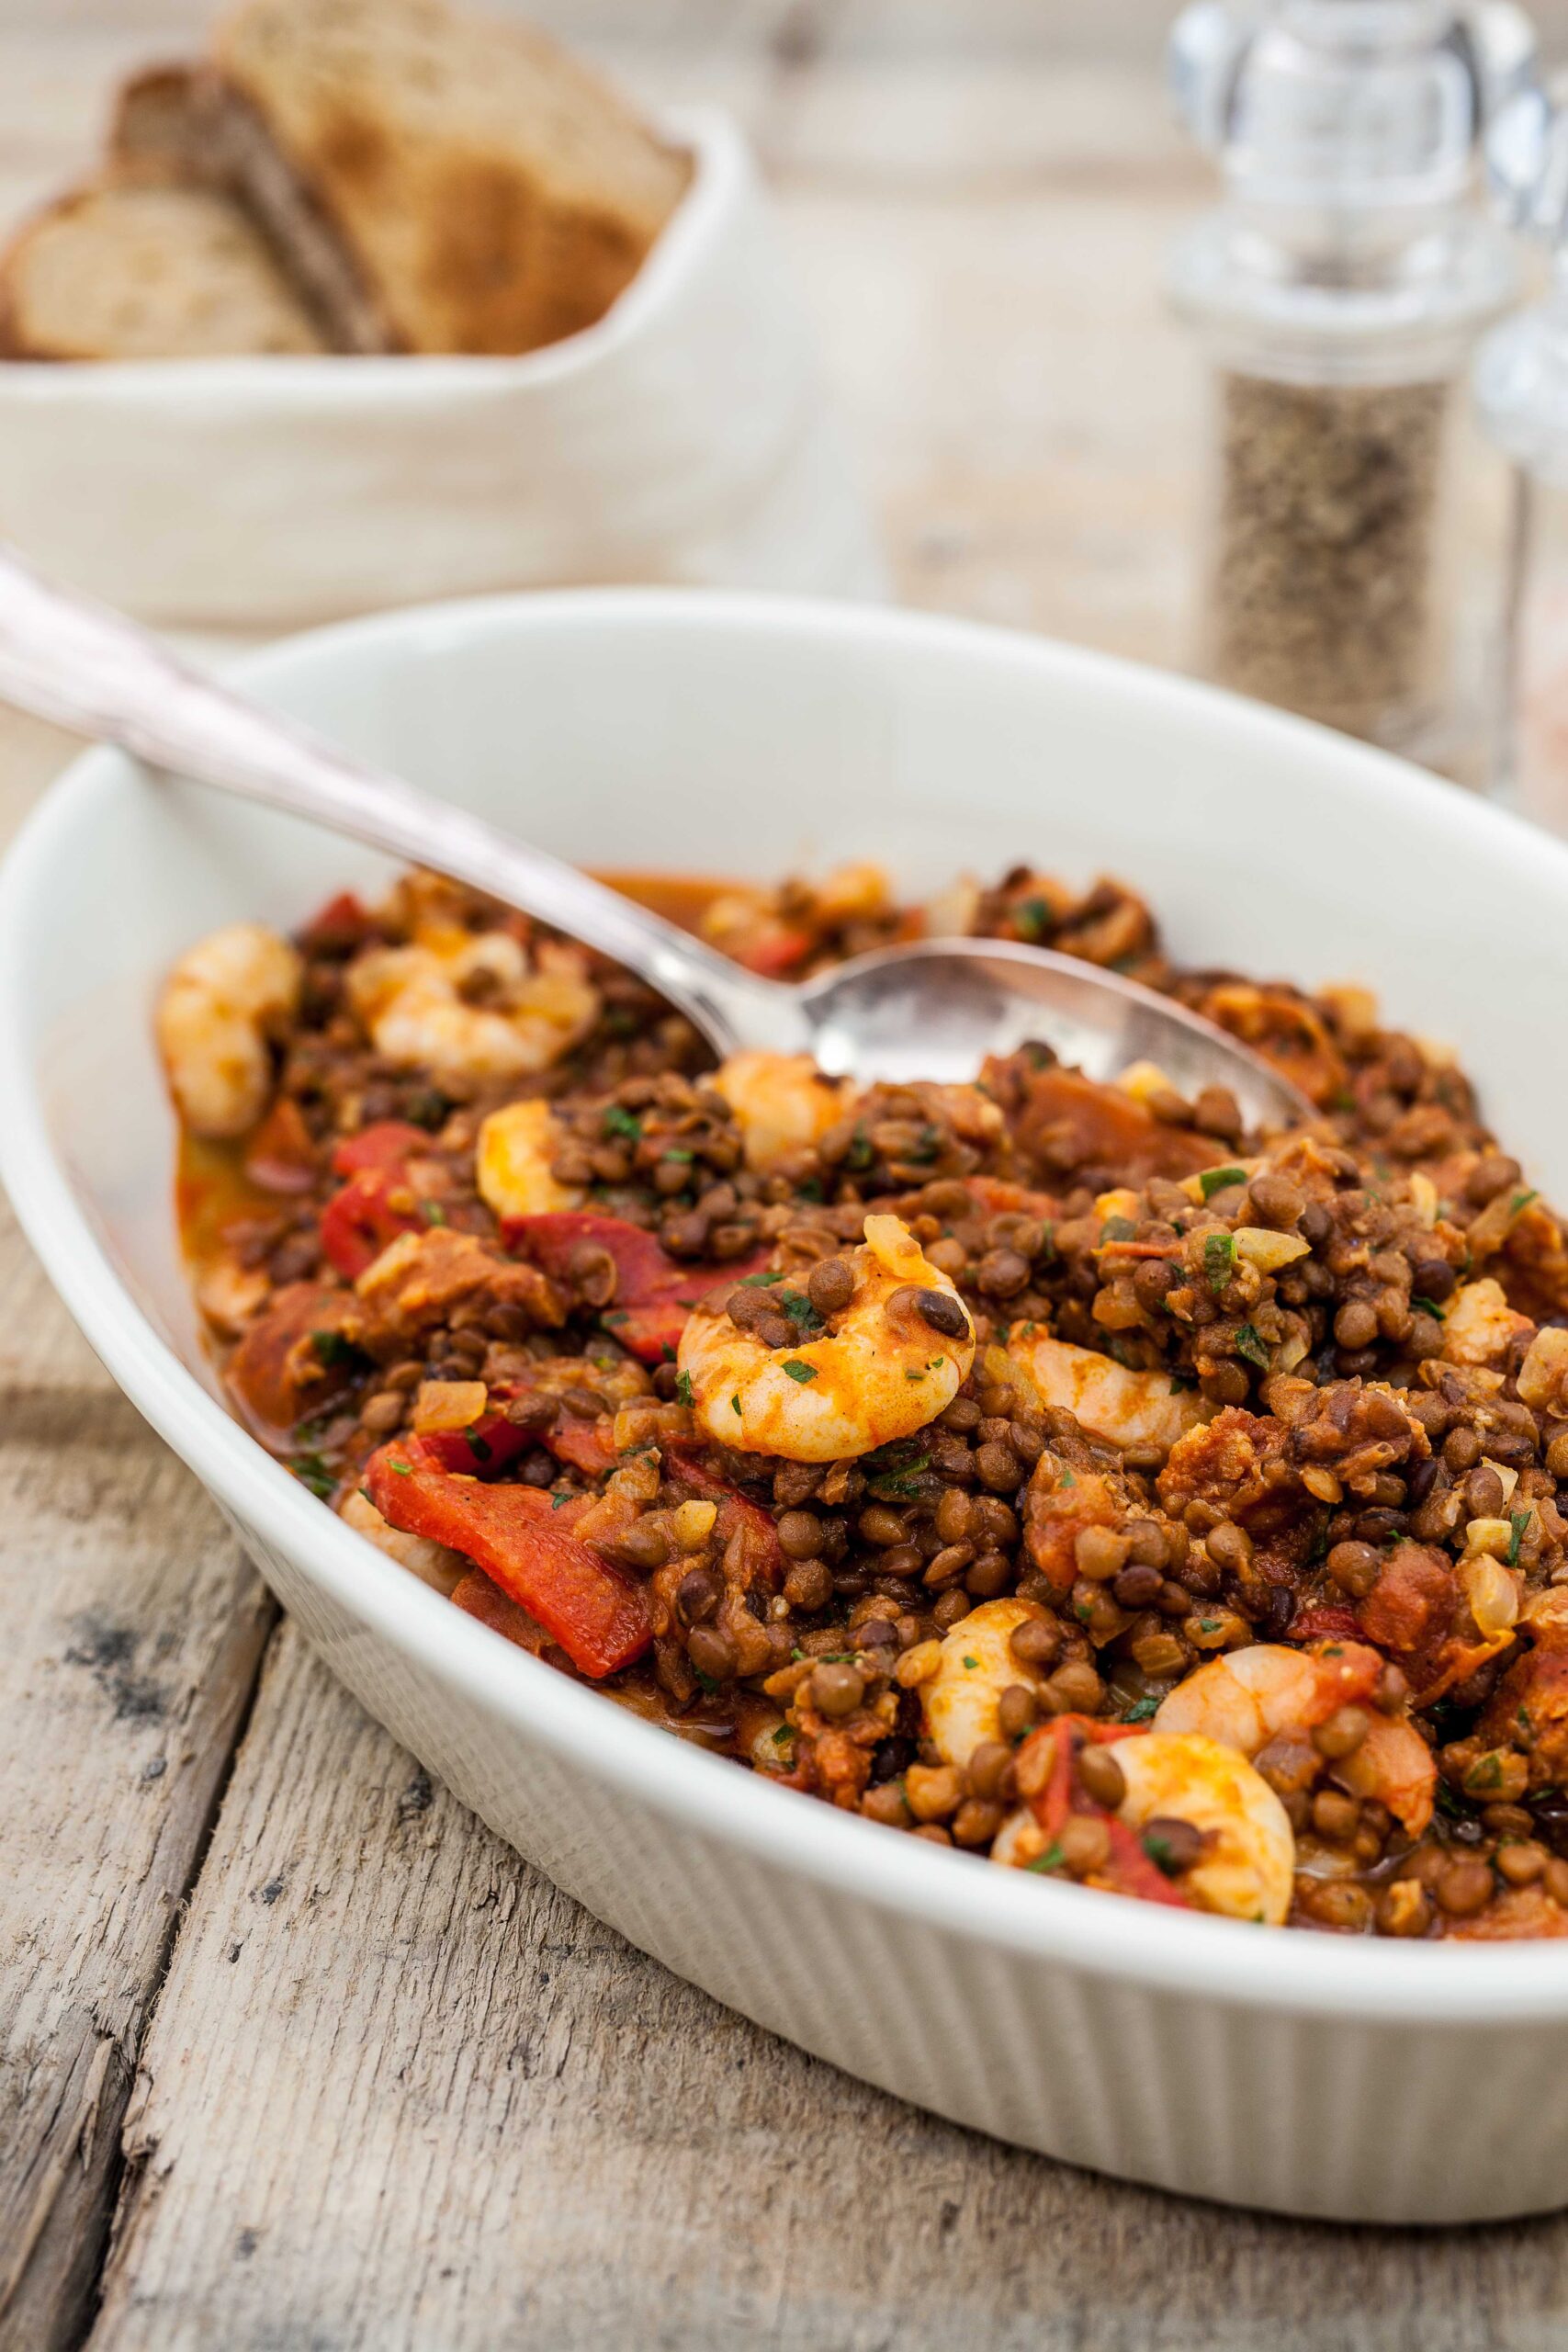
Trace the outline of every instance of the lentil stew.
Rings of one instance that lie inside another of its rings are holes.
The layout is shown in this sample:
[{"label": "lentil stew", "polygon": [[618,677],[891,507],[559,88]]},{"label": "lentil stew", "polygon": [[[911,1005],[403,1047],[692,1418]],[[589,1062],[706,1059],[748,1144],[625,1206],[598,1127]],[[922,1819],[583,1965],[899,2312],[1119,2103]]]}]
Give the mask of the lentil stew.
[{"label": "lentil stew", "polygon": [[290,939],[239,923],[193,947],[165,984],[158,1035],[182,1129],[177,1208],[195,1288],[236,1414],[344,1521],[502,1636],[682,1736],[885,1829],[1147,1901],[1337,1933],[1495,1939],[1568,1935],[1568,1253],[1562,1224],[1482,1121],[1468,1080],[1439,1049],[1383,1027],[1369,995],[1173,966],[1145,903],[1114,881],[1080,892],[1025,865],[916,907],[869,866],[764,890],[647,877],[626,882],[756,969],[788,978],[897,938],[954,930],[1044,943],[1166,989],[1274,1061],[1317,1107],[1310,1125],[1258,1136],[1221,1089],[1185,1101],[1147,1065],[1102,1087],[1031,1046],[957,1085],[842,1086],[798,1057],[740,1054],[718,1069],[690,1025],[624,970],[470,891],[414,873],[376,908],[340,895]]}]

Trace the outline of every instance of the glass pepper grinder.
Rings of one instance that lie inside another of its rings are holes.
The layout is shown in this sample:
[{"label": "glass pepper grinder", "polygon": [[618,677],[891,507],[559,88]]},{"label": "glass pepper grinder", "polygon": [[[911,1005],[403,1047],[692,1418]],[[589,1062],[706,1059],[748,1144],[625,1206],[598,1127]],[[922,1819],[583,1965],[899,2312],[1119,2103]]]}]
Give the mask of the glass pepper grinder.
[{"label": "glass pepper grinder", "polygon": [[1498,690],[1494,786],[1499,797],[1553,831],[1568,833],[1568,93],[1523,91],[1499,111],[1487,140],[1488,175],[1504,214],[1552,248],[1551,283],[1545,299],[1517,313],[1486,336],[1475,361],[1475,399],[1487,435],[1514,468],[1504,650]]},{"label": "glass pepper grinder", "polygon": [[1490,108],[1529,78],[1535,50],[1529,19],[1509,5],[1460,7],[1451,0],[1276,0],[1258,8],[1198,0],[1176,22],[1168,53],[1173,91],[1189,128],[1221,164],[1225,199],[1181,237],[1169,261],[1168,287],[1178,311],[1198,331],[1214,372],[1200,666],[1214,681],[1480,781],[1483,702],[1482,664],[1459,658],[1477,632],[1464,622],[1456,555],[1465,499],[1462,383],[1477,337],[1512,299],[1517,277],[1509,238],[1473,204],[1478,138]]}]

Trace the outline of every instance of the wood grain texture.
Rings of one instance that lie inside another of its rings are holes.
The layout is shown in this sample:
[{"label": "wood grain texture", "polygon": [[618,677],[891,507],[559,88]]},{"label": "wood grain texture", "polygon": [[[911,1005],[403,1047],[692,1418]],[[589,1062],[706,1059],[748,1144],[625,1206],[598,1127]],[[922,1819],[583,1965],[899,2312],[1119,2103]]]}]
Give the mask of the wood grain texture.
[{"label": "wood grain texture", "polygon": [[[91,2343],[92,2352],[461,2352],[497,2345],[530,2352],[1543,2352],[1568,2340],[1568,2222],[1432,2237],[1305,2227],[1206,2209],[1082,2176],[965,2134],[854,2084],[720,2010],[583,1915],[470,1819],[323,1674],[289,1627],[276,1633],[247,1720],[266,1616],[211,1508],[108,1387],[8,1227],[0,1227],[0,2289],[2,2352]],[[1102,0],[1092,9],[1021,0],[546,0],[531,12],[588,42],[648,97],[716,100],[740,115],[767,165],[829,371],[909,599],[1173,662],[1182,650],[1198,372],[1158,300],[1159,253],[1205,179],[1165,119],[1156,72],[1166,0]],[[0,211],[8,215],[82,165],[115,74],[197,35],[206,0],[0,0]],[[0,714],[0,834],[8,833],[62,752],[63,738]]]},{"label": "wood grain texture", "polygon": [[424,2352],[667,2346],[682,2352],[1152,2352],[1152,2347],[1368,2346],[1370,2352],[1438,2352],[1547,2344],[1568,2309],[1568,2233],[1555,2224],[1432,2238],[1319,2229],[1226,2213],[1091,2178],[963,2133],[849,2080],[717,2007],[598,1926],[476,1825],[338,1690],[288,1626],[278,1635],[144,2054],[129,2126],[127,2190],[90,2352],[272,2352],[278,2346]]},{"label": "wood grain texture", "polygon": [[0,1234],[0,1597],[6,1633],[0,1651],[0,2344],[26,2352],[73,2340],[108,2221],[120,2122],[141,2036],[256,1670],[272,1611],[211,1507],[112,1387],[73,1332],[6,1217]]}]

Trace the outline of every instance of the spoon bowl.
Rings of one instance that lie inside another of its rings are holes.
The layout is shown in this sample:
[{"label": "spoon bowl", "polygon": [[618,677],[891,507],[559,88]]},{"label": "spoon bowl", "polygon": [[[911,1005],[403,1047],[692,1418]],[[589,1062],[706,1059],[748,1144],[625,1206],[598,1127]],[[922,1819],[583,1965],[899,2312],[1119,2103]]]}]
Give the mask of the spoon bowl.
[{"label": "spoon bowl", "polygon": [[1097,1079],[1115,1079],[1135,1060],[1152,1061],[1185,1094],[1214,1083],[1230,1089],[1249,1125],[1282,1125],[1310,1115],[1312,1106],[1269,1067],[1213,1024],[1119,975],[1026,944],[965,939],[918,942],[862,956],[796,987],[754,975],[649,910],[463,809],[422,795],[395,775],[367,766],[203,674],[129,618],[45,582],[12,550],[0,550],[0,697],[45,719],[115,744],[153,765],[313,820],[391,855],[465,882],[615,958],[681,1009],[721,1057],[743,1046],[812,1053],[831,1074],[858,1079],[972,1080],[987,1057],[1034,1040]]}]

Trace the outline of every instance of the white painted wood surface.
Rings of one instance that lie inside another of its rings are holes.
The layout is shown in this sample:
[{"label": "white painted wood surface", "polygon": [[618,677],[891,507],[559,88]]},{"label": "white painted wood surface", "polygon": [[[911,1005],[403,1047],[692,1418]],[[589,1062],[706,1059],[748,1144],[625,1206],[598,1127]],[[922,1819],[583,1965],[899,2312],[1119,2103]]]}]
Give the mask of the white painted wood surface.
[{"label": "white painted wood surface", "polygon": [[[1568,2226],[1555,2222],[1437,2239],[1302,2227],[1210,2211],[1076,2175],[966,2135],[835,2075],[670,1978],[531,1874],[372,1726],[272,1615],[209,1505],[112,1391],[6,1225],[0,1233],[0,2325],[3,2352],[130,2352],[637,2347],[781,2352],[1153,2352],[1153,2347],[1535,2352],[1568,2339]],[[1195,372],[1154,290],[1161,244],[1204,180],[1164,120],[1154,62],[1166,9],[1137,0],[555,0],[542,13],[609,60],[648,97],[714,97],[743,116],[768,165],[834,383],[909,598],[1168,661],[1180,659]],[[196,0],[0,0],[0,215],[41,196],[85,158],[114,74],[191,39]],[[64,752],[62,738],[0,715],[0,831],[9,833]]]}]

